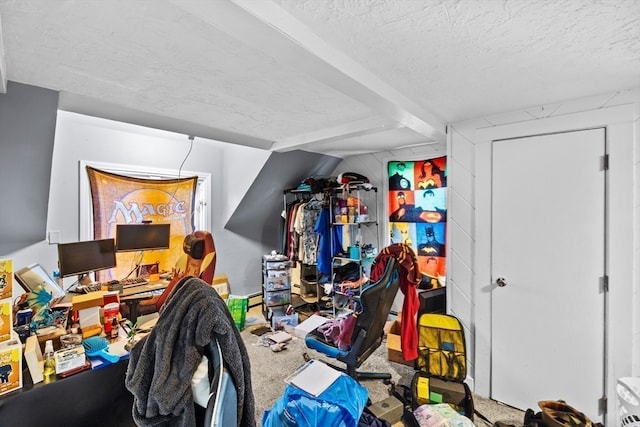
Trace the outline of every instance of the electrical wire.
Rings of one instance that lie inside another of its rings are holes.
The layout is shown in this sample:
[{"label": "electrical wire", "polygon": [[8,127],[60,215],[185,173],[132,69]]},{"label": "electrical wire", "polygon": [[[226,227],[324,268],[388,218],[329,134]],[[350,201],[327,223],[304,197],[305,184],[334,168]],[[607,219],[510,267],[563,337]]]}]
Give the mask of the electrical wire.
[{"label": "electrical wire", "polygon": [[181,164],[178,171],[178,179],[180,178],[182,169],[186,161],[190,155],[191,151],[192,151],[195,138],[195,136],[190,135],[188,138],[190,142],[190,147]]},{"label": "electrical wire", "polygon": [[[196,136],[190,135],[189,134],[188,138],[190,142],[190,146],[189,149],[180,165],[178,171],[178,175],[176,179],[180,180],[182,169],[183,167],[190,155],[192,151],[194,143],[195,137]],[[173,200],[177,191],[179,187],[179,183],[177,183],[175,187],[174,191],[171,195],[170,200]]]}]

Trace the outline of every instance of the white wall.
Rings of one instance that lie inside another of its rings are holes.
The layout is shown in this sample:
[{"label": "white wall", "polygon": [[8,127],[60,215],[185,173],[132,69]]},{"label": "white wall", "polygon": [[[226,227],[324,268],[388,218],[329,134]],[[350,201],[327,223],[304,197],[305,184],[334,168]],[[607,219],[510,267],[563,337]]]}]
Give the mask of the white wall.
[{"label": "white wall", "polygon": [[[611,168],[609,174],[609,250],[608,271],[610,279],[609,310],[608,396],[610,404],[608,419],[611,424],[615,415],[615,377],[638,374],[638,362],[640,358],[638,334],[638,276],[639,266],[638,247],[638,146],[637,123],[638,94],[636,90],[541,107],[453,124],[450,128],[449,185],[451,194],[450,221],[451,263],[447,275],[453,288],[449,290],[450,310],[463,319],[471,333],[466,340],[473,342],[475,353],[470,354],[476,392],[486,397],[490,396],[490,296],[479,291],[485,283],[490,282],[489,252],[490,252],[489,220],[490,191],[483,185],[490,182],[491,170],[487,136],[492,130],[526,126],[530,134],[550,132],[550,122],[559,129],[568,130],[598,125],[599,117],[617,111],[614,106],[627,105],[626,112],[636,109],[635,120],[632,114],[625,114],[625,123],[617,124],[617,115],[607,123],[616,123],[608,127],[608,138]],[[463,224],[471,231],[465,232],[459,224]]]},{"label": "white wall", "polygon": [[[228,274],[233,293],[246,294],[260,292],[261,286],[259,263],[263,250],[259,245],[224,229],[224,223],[270,155],[268,151],[238,146],[199,138],[195,139],[191,153],[187,156],[190,144],[187,136],[66,112],[59,110],[53,156],[47,227],[47,231],[60,231],[60,243],[80,240],[79,219],[79,173],[87,173],[79,169],[80,160],[137,166],[178,171],[183,161],[182,170],[208,173],[212,174],[211,197],[211,223],[209,229],[213,234],[218,254],[216,274]],[[57,246],[46,241],[10,255],[13,259],[15,267],[20,268],[35,262],[42,264],[50,273],[57,268]]]},{"label": "white wall", "polygon": [[[448,311],[460,318],[465,328],[471,387],[482,396],[489,397],[489,371],[487,362],[490,352],[490,332],[486,326],[490,313],[484,308],[479,290],[478,278],[489,266],[478,253],[477,242],[488,240],[488,230],[478,227],[476,213],[477,201],[486,199],[486,195],[476,182],[489,182],[490,169],[485,164],[487,159],[477,156],[477,130],[514,123],[535,122],[546,119],[567,117],[573,113],[590,112],[621,105],[635,105],[635,125],[630,132],[630,125],[609,127],[610,137],[623,139],[625,147],[616,147],[612,153],[612,160],[624,163],[616,165],[617,171],[611,173],[612,184],[629,190],[613,189],[616,204],[610,220],[613,225],[615,259],[610,262],[610,275],[619,287],[611,296],[612,321],[626,321],[624,326],[614,324],[611,329],[610,358],[610,379],[626,375],[640,375],[640,154],[639,91],[635,89],[557,104],[543,106],[455,123],[448,127],[448,146],[446,150],[448,169],[448,208],[447,297]],[[336,172],[351,171],[366,174],[375,185],[386,191],[386,162],[390,160],[408,160],[434,157],[445,154],[443,147],[425,145],[397,151],[348,157],[340,165]],[[615,413],[615,397],[609,380],[610,416]],[[381,242],[388,243],[388,234],[385,223],[381,228]],[[386,201],[380,200],[379,212],[384,212]]]}]

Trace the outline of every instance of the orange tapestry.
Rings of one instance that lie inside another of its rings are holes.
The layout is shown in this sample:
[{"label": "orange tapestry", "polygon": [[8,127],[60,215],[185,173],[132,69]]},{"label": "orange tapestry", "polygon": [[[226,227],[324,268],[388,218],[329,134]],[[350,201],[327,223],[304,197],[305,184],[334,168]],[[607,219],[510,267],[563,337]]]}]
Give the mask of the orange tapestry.
[{"label": "orange tapestry", "polygon": [[[106,172],[87,166],[92,197],[94,226],[94,239],[115,238],[117,224],[141,223],[146,220],[155,223],[167,223],[171,225],[170,250],[151,250],[140,252],[122,252],[116,254],[117,268],[96,272],[96,280],[103,281],[115,279],[121,280],[139,265],[159,263],[160,270],[164,271],[171,270],[183,252],[182,245],[184,236],[194,231],[193,221],[197,176],[177,179],[146,179],[130,177]],[[130,277],[136,277],[134,272]]]}]

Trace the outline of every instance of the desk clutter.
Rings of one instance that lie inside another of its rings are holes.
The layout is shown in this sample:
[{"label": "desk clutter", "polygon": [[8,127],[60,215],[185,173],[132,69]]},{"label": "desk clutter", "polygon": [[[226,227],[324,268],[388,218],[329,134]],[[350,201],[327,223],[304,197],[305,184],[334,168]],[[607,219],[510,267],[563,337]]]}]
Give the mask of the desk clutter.
[{"label": "desk clutter", "polygon": [[0,301],[0,395],[23,388],[23,382],[27,384],[48,383],[90,369],[98,369],[128,357],[127,344],[132,334],[125,331],[119,309],[119,293],[115,291],[97,291],[73,296],[70,303],[59,304],[52,308],[49,304],[50,300],[30,293],[27,297],[18,298],[16,303],[12,303],[12,295]]}]

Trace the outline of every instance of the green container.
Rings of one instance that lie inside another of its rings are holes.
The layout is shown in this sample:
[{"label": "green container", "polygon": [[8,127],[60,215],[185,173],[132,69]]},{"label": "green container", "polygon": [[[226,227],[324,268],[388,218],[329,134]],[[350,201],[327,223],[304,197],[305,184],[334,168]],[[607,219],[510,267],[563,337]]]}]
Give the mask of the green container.
[{"label": "green container", "polygon": [[243,330],[245,324],[247,309],[248,311],[248,297],[229,295],[229,296],[226,302],[229,310],[231,314],[236,326],[239,330]]}]

